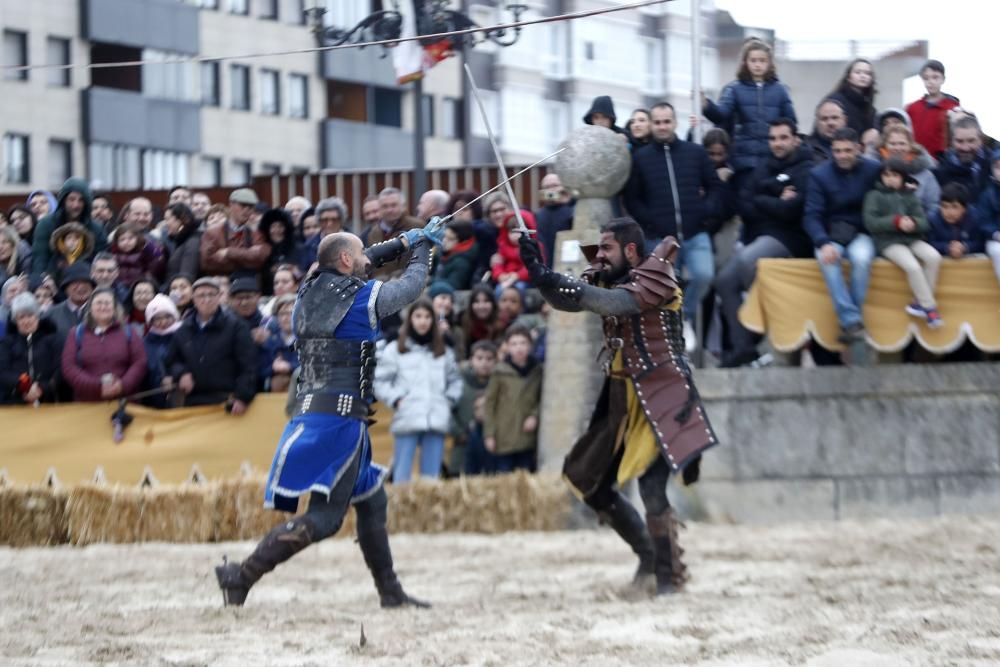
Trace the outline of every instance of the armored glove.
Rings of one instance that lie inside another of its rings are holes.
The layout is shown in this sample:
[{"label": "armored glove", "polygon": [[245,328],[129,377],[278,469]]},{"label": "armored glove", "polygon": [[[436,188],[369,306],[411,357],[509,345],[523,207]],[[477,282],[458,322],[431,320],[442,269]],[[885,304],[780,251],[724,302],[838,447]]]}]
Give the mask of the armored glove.
[{"label": "armored glove", "polygon": [[419,240],[425,236],[424,232],[425,231],[419,228],[415,228],[406,231],[401,235],[407,240],[408,246],[412,248]]},{"label": "armored glove", "polygon": [[559,286],[560,276],[544,264],[540,247],[537,242],[526,234],[522,234],[519,239],[520,256],[529,274],[530,280],[535,287],[542,288],[553,288]]}]

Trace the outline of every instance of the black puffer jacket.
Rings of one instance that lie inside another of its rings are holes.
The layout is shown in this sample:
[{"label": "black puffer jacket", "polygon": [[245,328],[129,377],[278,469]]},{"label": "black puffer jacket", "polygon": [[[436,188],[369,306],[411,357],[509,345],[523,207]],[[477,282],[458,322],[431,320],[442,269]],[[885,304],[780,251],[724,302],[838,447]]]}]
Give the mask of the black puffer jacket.
[{"label": "black puffer jacket", "polygon": [[27,373],[33,382],[38,382],[43,392],[41,402],[51,402],[55,400],[62,349],[55,325],[46,318],[41,318],[37,332],[29,339],[18,332],[16,325],[12,320],[9,324],[7,336],[0,340],[0,404],[13,404],[24,405],[18,386],[21,375]]},{"label": "black puffer jacket", "polygon": [[[719,199],[722,185],[711,162],[702,146],[675,138],[671,143],[654,142],[634,152],[631,173],[624,191],[624,203],[629,213],[640,225],[648,238],[662,238],[674,235],[683,246],[683,239],[707,231],[706,221],[713,218],[720,219],[722,215]],[[673,183],[675,184],[680,207],[681,230],[678,229]]]},{"label": "black puffer jacket", "polygon": [[[805,146],[801,146],[781,161],[772,155],[755,169],[752,176],[748,180],[740,197],[740,213],[744,223],[744,242],[749,243],[761,236],[770,236],[778,240],[796,257],[812,257],[812,243],[802,226],[810,170],[814,165],[811,149]],[[786,187],[794,187],[796,194],[794,198],[785,200],[780,197]]]},{"label": "black puffer jacket", "polygon": [[185,318],[180,328],[175,333],[168,352],[165,366],[176,382],[184,373],[192,373],[195,385],[193,391],[185,400],[185,405],[204,405],[224,402],[232,395],[245,402],[250,402],[256,394],[258,353],[247,327],[238,317],[229,314],[220,308],[204,327],[200,327],[196,316]]}]

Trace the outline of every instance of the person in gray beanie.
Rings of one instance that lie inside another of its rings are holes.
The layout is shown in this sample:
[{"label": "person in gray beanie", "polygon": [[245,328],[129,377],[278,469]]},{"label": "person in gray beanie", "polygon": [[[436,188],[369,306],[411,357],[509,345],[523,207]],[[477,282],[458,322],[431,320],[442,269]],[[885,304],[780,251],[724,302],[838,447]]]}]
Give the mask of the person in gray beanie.
[{"label": "person in gray beanie", "polygon": [[40,305],[31,293],[20,293],[11,302],[11,327],[6,336],[0,340],[0,404],[36,405],[42,402],[52,402],[55,398],[61,352],[55,326],[49,320],[40,318]]}]

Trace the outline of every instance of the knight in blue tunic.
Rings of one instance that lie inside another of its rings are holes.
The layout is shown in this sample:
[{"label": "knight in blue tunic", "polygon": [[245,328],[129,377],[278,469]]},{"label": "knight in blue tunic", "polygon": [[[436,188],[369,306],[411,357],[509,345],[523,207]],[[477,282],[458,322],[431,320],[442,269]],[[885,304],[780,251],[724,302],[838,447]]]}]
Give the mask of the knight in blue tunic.
[{"label": "knight in blue tunic", "polygon": [[[445,227],[436,217],[423,229],[410,230],[401,236],[365,250],[359,237],[342,231],[323,238],[317,254],[319,268],[301,286],[292,317],[301,367],[293,415],[278,444],[265,488],[265,507],[294,512],[301,494],[310,493],[308,511],[275,528],[260,541],[253,553],[242,562],[225,562],[215,570],[226,605],[242,606],[251,587],[266,573],[310,545],[337,533],[349,506],[354,505],[357,517],[357,537],[364,559],[373,576],[382,607],[429,606],[403,592],[394,570],[386,527],[385,469],[372,462],[368,426],[374,400],[372,388],[375,360],[375,342],[380,334],[379,321],[418,299],[426,283],[431,243],[440,243]],[[371,270],[410,251],[410,259],[403,274],[391,281],[366,280]]]}]

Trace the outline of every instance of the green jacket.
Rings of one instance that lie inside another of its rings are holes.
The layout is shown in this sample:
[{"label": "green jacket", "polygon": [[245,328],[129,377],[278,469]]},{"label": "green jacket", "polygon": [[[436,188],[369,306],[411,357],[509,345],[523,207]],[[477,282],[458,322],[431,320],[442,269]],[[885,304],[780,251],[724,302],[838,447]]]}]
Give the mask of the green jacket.
[{"label": "green jacket", "polygon": [[[925,240],[930,227],[919,199],[913,191],[890,191],[879,182],[865,197],[863,207],[863,217],[864,225],[871,235],[878,251],[882,252],[888,245],[901,244],[907,245],[918,240]],[[903,216],[909,216],[915,221],[916,227],[913,232],[907,233],[900,230],[896,225],[897,219]]]},{"label": "green jacket", "polygon": [[463,382],[462,394],[457,403],[453,406],[450,433],[456,445],[464,445],[475,421],[475,400],[484,393],[488,385],[488,380],[480,380],[475,374],[470,366],[465,365],[461,370]]},{"label": "green jacket", "polygon": [[[58,205],[55,211],[40,220],[34,232],[33,240],[32,273],[37,276],[49,270],[53,258],[50,243],[50,239],[55,229],[65,223],[64,201],[71,191],[80,193],[84,199],[84,207],[78,222],[84,226],[93,234],[95,243],[93,254],[105,250],[108,244],[106,234],[101,225],[91,220],[90,215],[93,196],[87,181],[81,178],[72,177],[66,180],[58,195]],[[89,262],[92,257],[84,258]]]},{"label": "green jacket", "polygon": [[437,269],[434,276],[435,281],[439,280],[448,282],[455,290],[470,290],[473,275],[478,259],[478,244],[473,241],[468,247],[460,251],[454,251],[446,255],[442,254],[439,259]]},{"label": "green jacket", "polygon": [[497,440],[495,454],[501,455],[533,450],[537,445],[538,428],[530,433],[524,433],[523,426],[525,419],[530,416],[538,417],[541,394],[541,387],[543,372],[542,365],[537,362],[523,378],[508,361],[497,364],[486,390],[484,410],[484,439],[493,437]]}]

